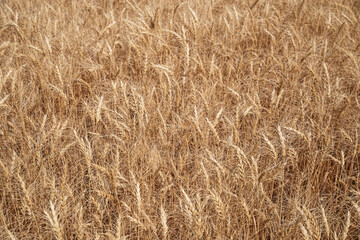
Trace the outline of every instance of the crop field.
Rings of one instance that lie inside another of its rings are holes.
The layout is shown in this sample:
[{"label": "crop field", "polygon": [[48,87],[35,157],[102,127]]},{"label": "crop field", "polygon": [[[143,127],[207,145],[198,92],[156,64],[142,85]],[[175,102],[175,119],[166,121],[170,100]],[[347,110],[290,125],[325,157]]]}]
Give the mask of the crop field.
[{"label": "crop field", "polygon": [[360,0],[103,0],[0,0],[0,239],[64,239],[152,239],[360,239]]}]

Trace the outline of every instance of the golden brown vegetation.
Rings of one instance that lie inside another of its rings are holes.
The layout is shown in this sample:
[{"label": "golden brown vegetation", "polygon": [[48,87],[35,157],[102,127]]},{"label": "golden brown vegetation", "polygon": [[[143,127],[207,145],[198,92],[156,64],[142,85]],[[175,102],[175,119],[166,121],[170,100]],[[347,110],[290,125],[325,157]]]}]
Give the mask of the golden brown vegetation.
[{"label": "golden brown vegetation", "polygon": [[332,0],[246,0],[242,1],[226,0],[171,1],[143,0],[94,1],[39,0],[23,1],[1,0],[0,8],[0,239],[359,239],[360,233],[360,66],[360,1]]}]

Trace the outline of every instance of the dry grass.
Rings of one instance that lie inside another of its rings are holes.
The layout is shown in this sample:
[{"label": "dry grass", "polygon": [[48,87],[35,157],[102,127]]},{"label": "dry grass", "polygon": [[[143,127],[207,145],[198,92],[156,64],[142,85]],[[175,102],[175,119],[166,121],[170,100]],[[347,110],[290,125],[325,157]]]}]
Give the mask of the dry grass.
[{"label": "dry grass", "polygon": [[1,0],[0,8],[0,239],[360,239],[360,233],[360,12],[360,1],[348,0],[242,0],[157,1],[153,0],[86,1],[46,0],[19,1]]}]

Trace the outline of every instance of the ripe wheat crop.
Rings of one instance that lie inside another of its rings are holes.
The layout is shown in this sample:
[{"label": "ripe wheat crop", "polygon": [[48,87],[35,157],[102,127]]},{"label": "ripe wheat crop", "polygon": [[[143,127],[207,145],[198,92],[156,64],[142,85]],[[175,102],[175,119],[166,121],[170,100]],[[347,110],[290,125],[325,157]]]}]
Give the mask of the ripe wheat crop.
[{"label": "ripe wheat crop", "polygon": [[101,1],[36,0],[24,1],[2,0],[0,4],[0,239],[276,239],[360,239],[360,1],[356,0],[127,0]]}]

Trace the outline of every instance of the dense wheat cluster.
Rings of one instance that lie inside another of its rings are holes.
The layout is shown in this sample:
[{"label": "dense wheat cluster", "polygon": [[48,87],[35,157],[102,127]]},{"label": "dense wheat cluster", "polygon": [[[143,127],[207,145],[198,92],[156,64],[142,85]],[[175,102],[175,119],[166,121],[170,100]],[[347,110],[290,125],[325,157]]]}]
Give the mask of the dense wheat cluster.
[{"label": "dense wheat cluster", "polygon": [[348,0],[201,0],[187,1],[169,0],[65,1],[39,0],[23,1],[1,0],[0,8],[0,239],[267,239],[360,239],[360,1]]}]

